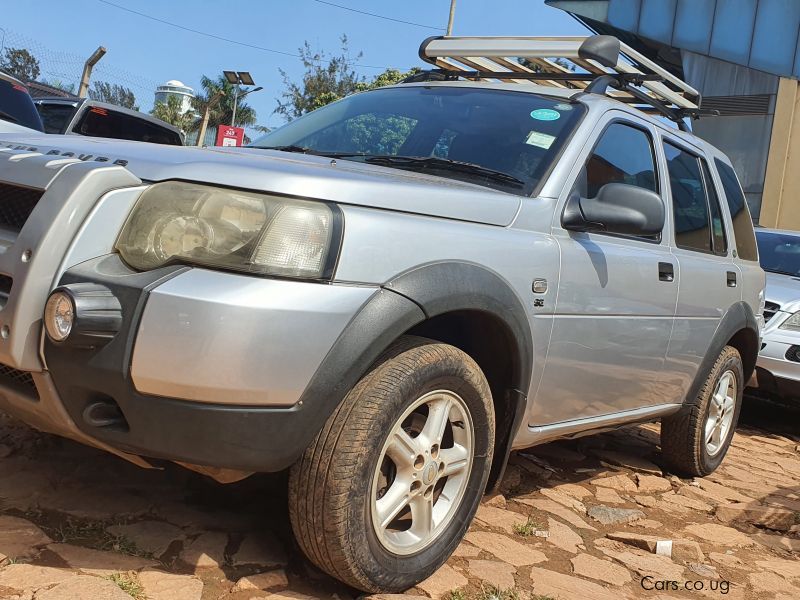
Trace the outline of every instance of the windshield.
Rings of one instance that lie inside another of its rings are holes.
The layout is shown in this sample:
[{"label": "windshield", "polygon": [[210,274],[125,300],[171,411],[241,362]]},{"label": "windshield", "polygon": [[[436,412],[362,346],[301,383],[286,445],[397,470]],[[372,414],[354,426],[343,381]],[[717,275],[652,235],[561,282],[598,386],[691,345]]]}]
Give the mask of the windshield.
[{"label": "windshield", "polygon": [[[297,152],[348,155],[341,158],[371,162],[384,166],[427,172],[438,176],[454,178],[517,194],[530,194],[548,171],[563,144],[585,112],[584,105],[523,92],[465,87],[421,86],[387,88],[354,95],[310,113],[256,140],[251,147],[285,149]],[[429,160],[398,160],[423,158]]]},{"label": "windshield", "polygon": [[65,133],[77,109],[76,106],[70,103],[50,103],[42,101],[37,102],[37,108],[42,119],[44,127],[44,132],[52,134],[61,134]]},{"label": "windshield", "polygon": [[760,261],[762,267],[765,271],[795,276],[800,276],[800,235],[760,231],[756,230],[756,235]]},{"label": "windshield", "polygon": [[42,126],[41,121],[30,96],[26,88],[20,85],[4,79],[0,78],[0,119],[6,120],[19,125],[40,131],[42,131]]}]

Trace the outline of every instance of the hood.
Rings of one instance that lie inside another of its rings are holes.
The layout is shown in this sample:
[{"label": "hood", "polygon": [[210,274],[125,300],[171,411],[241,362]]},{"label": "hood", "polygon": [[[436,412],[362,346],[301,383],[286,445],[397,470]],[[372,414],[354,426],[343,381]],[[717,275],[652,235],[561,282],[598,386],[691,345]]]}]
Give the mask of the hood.
[{"label": "hood", "polygon": [[20,134],[41,135],[43,134],[36,130],[12,122],[5,119],[0,118],[0,135],[4,134],[13,133],[18,134],[15,138],[18,138]]},{"label": "hood", "polygon": [[104,162],[122,165],[142,180],[153,182],[174,179],[239,187],[244,189],[290,195],[337,202],[503,226],[512,222],[520,206],[521,197],[450,179],[351,161],[249,148],[203,148],[172,146],[70,135],[28,135],[0,134],[0,145],[22,145],[35,147],[38,152],[56,155],[72,155],[88,162],[102,158]]},{"label": "hood", "polygon": [[791,312],[800,309],[800,278],[774,273],[766,272],[766,282],[765,297],[768,302],[772,302],[781,306],[781,310]]}]

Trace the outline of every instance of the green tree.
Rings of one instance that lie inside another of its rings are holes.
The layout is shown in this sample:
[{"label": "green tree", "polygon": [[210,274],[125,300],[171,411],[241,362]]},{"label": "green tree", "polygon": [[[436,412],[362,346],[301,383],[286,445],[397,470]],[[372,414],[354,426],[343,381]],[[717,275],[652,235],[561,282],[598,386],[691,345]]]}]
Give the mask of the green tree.
[{"label": "green tree", "polygon": [[184,111],[182,102],[177,96],[171,95],[167,97],[167,102],[156,102],[151,112],[152,115],[180,129],[181,131],[186,132],[190,130],[194,124],[196,116],[192,110]]},{"label": "green tree", "polygon": [[341,39],[341,49],[338,55],[330,57],[323,51],[313,51],[308,41],[299,50],[305,73],[300,83],[294,83],[283,69],[279,69],[285,87],[275,112],[290,120],[342,98],[358,90],[358,86],[365,81],[354,69],[354,63],[362,57],[361,51],[354,57],[350,55],[347,36],[343,35]]},{"label": "green tree", "polygon": [[405,72],[392,68],[388,68],[382,73],[378,75],[371,81],[358,84],[356,91],[366,91],[390,85],[398,84],[408,77],[415,75],[421,72],[421,68],[415,67]]},{"label": "green tree", "polygon": [[354,70],[355,62],[363,56],[360,51],[355,57],[350,54],[347,36],[343,35],[341,39],[341,50],[337,55],[330,57],[323,51],[314,52],[307,41],[299,51],[305,72],[301,82],[293,82],[285,71],[280,70],[285,87],[275,112],[284,116],[288,121],[354,93],[395,84],[409,76],[421,72],[417,67],[405,72],[390,68],[368,81]]},{"label": "green tree", "polygon": [[7,48],[4,55],[0,60],[0,68],[7,73],[16,78],[24,82],[37,80],[41,72],[39,62],[27,49],[21,48]]},{"label": "green tree", "polygon": [[255,125],[257,121],[256,111],[241,98],[236,102],[236,122],[232,123],[235,88],[238,88],[239,97],[245,90],[228,82],[222,74],[215,79],[203,76],[201,80],[202,92],[198,93],[193,102],[194,107],[199,116],[190,129],[195,130],[199,129],[202,116],[212,97],[220,91],[225,93],[210,111],[209,122],[209,128],[221,125],[233,125],[239,127],[247,127]]},{"label": "green tree", "polygon": [[90,99],[105,102],[133,110],[138,110],[135,95],[129,88],[116,84],[100,81],[95,81],[89,90],[88,94]]}]

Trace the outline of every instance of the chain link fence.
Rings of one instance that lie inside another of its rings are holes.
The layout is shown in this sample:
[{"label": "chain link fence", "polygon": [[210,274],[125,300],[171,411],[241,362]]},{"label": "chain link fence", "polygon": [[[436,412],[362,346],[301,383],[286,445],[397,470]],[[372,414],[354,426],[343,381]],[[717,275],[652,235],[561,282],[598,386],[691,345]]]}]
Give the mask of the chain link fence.
[{"label": "chain link fence", "polygon": [[[0,27],[0,57],[4,58],[7,49],[26,49],[38,62],[40,73],[37,81],[77,93],[85,61],[88,57],[51,48],[34,39],[4,27]],[[135,94],[138,106],[145,108],[151,105],[158,82],[136,73],[120,68],[105,56],[94,68],[91,81],[102,81],[128,88]]]}]

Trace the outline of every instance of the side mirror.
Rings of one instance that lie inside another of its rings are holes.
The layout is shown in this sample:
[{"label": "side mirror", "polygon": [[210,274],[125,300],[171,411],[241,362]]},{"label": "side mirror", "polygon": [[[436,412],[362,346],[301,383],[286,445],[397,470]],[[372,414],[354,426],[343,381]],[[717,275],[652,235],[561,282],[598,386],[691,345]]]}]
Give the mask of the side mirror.
[{"label": "side mirror", "polygon": [[665,208],[661,197],[652,191],[632,185],[617,183],[609,183],[602,187],[595,198],[582,198],[574,191],[568,200],[562,218],[562,225],[565,229],[575,231],[600,231],[617,234],[645,236],[658,234],[662,231],[665,220]]},{"label": "side mirror", "polygon": [[619,61],[619,56],[621,48],[620,41],[616,37],[607,35],[594,35],[586,39],[580,46],[578,51],[580,58],[593,60],[603,66],[610,68],[615,68]]}]

